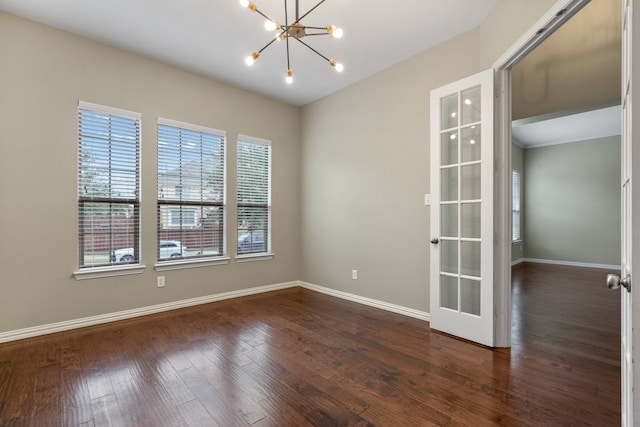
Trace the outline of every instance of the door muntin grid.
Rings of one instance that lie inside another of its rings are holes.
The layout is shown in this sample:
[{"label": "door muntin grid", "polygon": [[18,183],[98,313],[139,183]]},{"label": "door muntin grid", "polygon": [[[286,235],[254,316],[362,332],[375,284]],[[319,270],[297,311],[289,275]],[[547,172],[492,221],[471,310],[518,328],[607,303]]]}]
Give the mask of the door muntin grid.
[{"label": "door muntin grid", "polygon": [[481,316],[481,221],[481,170],[482,164],[481,151],[481,91],[479,85],[442,97],[440,101],[441,110],[440,125],[440,245],[440,307],[444,309],[475,316]]}]

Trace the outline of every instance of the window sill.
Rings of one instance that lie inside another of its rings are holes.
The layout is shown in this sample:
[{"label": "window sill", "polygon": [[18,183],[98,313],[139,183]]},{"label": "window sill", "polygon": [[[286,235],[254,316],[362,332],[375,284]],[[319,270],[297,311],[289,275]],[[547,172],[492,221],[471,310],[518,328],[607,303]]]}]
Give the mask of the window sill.
[{"label": "window sill", "polygon": [[236,258],[236,262],[240,263],[244,262],[261,261],[272,260],[275,256],[275,254],[271,253],[257,253],[255,254],[237,255]]},{"label": "window sill", "polygon": [[76,280],[80,280],[102,278],[138,274],[142,274],[147,266],[144,265],[137,264],[133,265],[112,266],[81,269],[72,273]]},{"label": "window sill", "polygon": [[161,262],[156,263],[154,266],[155,271],[165,271],[191,268],[224,265],[228,264],[231,258],[225,257],[218,257],[216,258],[202,258],[190,260],[184,260]]}]

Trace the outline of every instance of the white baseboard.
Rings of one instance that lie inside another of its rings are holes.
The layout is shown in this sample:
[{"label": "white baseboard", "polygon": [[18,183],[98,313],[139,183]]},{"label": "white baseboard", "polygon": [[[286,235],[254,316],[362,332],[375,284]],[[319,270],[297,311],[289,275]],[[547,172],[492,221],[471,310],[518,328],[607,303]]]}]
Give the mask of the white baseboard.
[{"label": "white baseboard", "polygon": [[518,258],[520,259],[512,260],[512,261],[511,265],[514,266],[519,264],[525,261],[525,259],[523,258]]},{"label": "white baseboard", "polygon": [[430,321],[430,315],[429,313],[401,306],[348,293],[304,282],[299,282],[299,285],[304,288],[358,303],[370,306],[392,312],[426,321]]},{"label": "white baseboard", "polygon": [[615,270],[620,270],[622,266],[618,265],[600,264],[593,263],[589,263],[566,261],[554,260],[531,258],[523,258],[522,261],[525,262],[539,263],[571,266],[578,267],[593,268]]},{"label": "white baseboard", "polygon": [[426,321],[430,320],[430,314],[405,307],[392,304],[311,284],[299,281],[293,281],[284,283],[269,285],[205,296],[117,312],[59,322],[16,330],[0,333],[0,343],[13,341],[53,333],[102,324],[183,308],[219,301],[251,295],[290,288],[298,286],[354,302],[374,307]]},{"label": "white baseboard", "polygon": [[43,325],[11,331],[0,333],[0,343],[23,339],[41,335],[101,324],[138,317],[182,308],[229,299],[289,288],[299,286],[299,282],[291,282],[257,287],[194,298],[139,308],[117,312]]}]

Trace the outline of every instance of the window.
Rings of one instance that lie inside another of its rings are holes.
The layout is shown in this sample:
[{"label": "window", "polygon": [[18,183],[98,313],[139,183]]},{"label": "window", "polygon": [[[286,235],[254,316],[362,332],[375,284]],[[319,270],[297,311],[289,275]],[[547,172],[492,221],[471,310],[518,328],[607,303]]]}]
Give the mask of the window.
[{"label": "window", "polygon": [[237,165],[238,237],[238,255],[242,255],[262,253],[269,253],[271,249],[270,241],[271,199],[271,142],[241,135],[238,142]]},{"label": "window", "polygon": [[521,186],[520,171],[514,169],[512,172],[512,242],[521,241]]},{"label": "window", "polygon": [[[224,255],[225,183],[225,132],[217,130],[160,118],[157,125],[158,139],[158,260],[219,257]],[[168,250],[173,245],[176,249]]]},{"label": "window", "polygon": [[140,263],[140,226],[140,115],[136,113],[80,102],[78,110],[79,115],[78,184],[79,252],[79,268],[107,266],[115,264],[125,264]]}]

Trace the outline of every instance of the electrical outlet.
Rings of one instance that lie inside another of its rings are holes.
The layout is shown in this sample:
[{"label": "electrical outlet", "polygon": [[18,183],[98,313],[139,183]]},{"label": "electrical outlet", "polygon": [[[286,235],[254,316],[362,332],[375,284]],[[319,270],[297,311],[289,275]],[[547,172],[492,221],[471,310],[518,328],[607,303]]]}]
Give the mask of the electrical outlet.
[{"label": "electrical outlet", "polygon": [[357,280],[358,276],[358,271],[356,270],[352,270],[352,278],[353,280]]},{"label": "electrical outlet", "polygon": [[165,287],[165,277],[163,276],[158,276],[157,279],[157,286],[158,288]]}]

